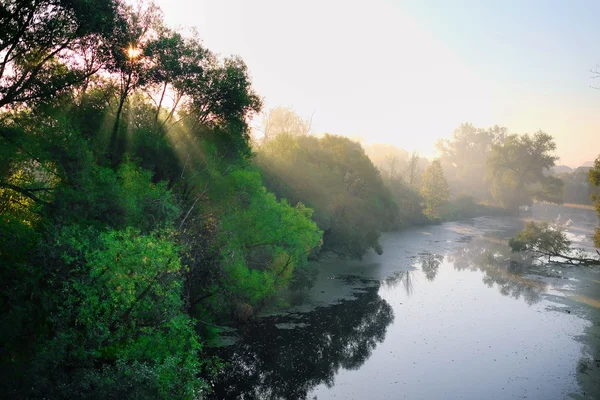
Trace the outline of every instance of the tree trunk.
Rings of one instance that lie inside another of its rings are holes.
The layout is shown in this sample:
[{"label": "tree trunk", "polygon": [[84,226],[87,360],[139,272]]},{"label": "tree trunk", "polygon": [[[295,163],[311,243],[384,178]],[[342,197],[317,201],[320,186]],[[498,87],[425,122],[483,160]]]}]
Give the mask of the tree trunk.
[{"label": "tree trunk", "polygon": [[167,88],[168,82],[165,82],[164,85],[162,93],[158,104],[156,113],[154,121],[154,129],[156,129],[160,112],[162,104],[165,94]]},{"label": "tree trunk", "polygon": [[132,69],[130,69],[127,79],[126,84],[120,96],[119,103],[113,128],[109,147],[111,163],[114,168],[118,162],[118,133],[120,121],[121,116],[124,104],[126,100],[130,88],[132,73]]}]

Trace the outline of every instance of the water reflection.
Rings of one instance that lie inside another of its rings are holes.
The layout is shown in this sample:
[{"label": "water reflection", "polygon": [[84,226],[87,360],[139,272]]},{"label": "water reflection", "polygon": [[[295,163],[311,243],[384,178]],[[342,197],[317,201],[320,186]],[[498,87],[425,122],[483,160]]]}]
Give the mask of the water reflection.
[{"label": "water reflection", "polygon": [[401,286],[403,287],[407,296],[411,296],[413,292],[413,288],[412,270],[407,270],[405,271],[398,271],[394,273],[390,276],[386,278],[383,282],[384,287],[389,288],[395,288]]},{"label": "water reflection", "polygon": [[270,317],[261,319],[243,333],[243,341],[234,346],[222,349],[220,356],[229,363],[214,386],[213,398],[276,399],[305,399],[309,391],[321,383],[330,387],[334,385],[334,378],[340,368],[357,369],[369,358],[374,348],[384,340],[388,326],[394,321],[394,315],[391,306],[378,295],[380,283],[372,282],[358,293],[355,300],[347,300],[331,306],[319,308],[312,312],[291,316]]},{"label": "water reflection", "polygon": [[[436,278],[440,264],[444,261],[444,256],[427,252],[422,252],[415,257],[416,261],[415,264],[419,266],[428,281],[432,281]],[[387,288],[393,288],[402,287],[409,298],[412,295],[414,290],[414,270],[403,270],[395,272],[391,275],[383,280],[383,286]]]},{"label": "water reflection", "polygon": [[443,255],[434,254],[426,252],[424,253],[419,253],[417,259],[417,263],[421,265],[421,270],[424,272],[425,276],[428,281],[432,281],[436,278],[440,264],[445,260]]},{"label": "water reflection", "polygon": [[539,267],[532,264],[532,260],[521,254],[512,253],[503,240],[485,236],[473,240],[465,246],[454,250],[447,257],[448,261],[453,262],[455,270],[477,270],[484,273],[483,283],[490,287],[497,285],[501,294],[512,297],[516,299],[523,298],[527,304],[531,305],[541,301],[541,296],[547,289],[547,283],[526,277],[525,274],[543,274]]}]

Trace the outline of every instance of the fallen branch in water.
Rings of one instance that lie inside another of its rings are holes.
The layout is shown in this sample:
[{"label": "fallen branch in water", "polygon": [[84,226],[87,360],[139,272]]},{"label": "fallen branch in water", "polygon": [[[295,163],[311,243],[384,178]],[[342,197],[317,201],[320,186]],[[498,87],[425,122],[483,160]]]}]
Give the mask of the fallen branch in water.
[{"label": "fallen branch in water", "polygon": [[[600,257],[596,258],[588,257],[582,249],[572,249],[572,242],[568,239],[563,231],[554,229],[544,222],[537,223],[533,222],[529,222],[525,227],[517,236],[510,239],[508,244],[513,252],[518,252],[527,251],[540,256],[546,256],[549,263],[554,263],[578,265],[600,265]],[[558,259],[552,259],[553,257]]]}]

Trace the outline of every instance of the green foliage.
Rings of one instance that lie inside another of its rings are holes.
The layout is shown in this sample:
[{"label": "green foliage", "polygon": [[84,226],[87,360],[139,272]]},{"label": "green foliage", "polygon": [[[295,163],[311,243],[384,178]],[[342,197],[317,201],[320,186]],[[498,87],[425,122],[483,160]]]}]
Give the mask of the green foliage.
[{"label": "green foliage", "polygon": [[435,159],[425,171],[422,177],[420,192],[421,195],[424,199],[425,207],[425,214],[430,218],[435,218],[440,216],[441,207],[447,203],[449,198],[449,189],[448,184],[445,178],[441,164],[439,160]]},{"label": "green foliage", "polygon": [[519,206],[531,204],[533,200],[558,203],[562,202],[562,180],[545,173],[554,166],[557,158],[551,154],[556,148],[555,142],[551,136],[541,131],[532,135],[509,135],[505,137],[504,141],[493,145],[487,163],[488,178],[492,195],[497,202],[507,209],[516,210]]},{"label": "green foliage", "polygon": [[[94,398],[119,394],[131,376],[144,380],[144,387],[127,389],[122,395],[134,397],[130,391],[142,390],[157,398],[195,398],[204,383],[196,377],[202,366],[199,357],[201,347],[191,319],[185,314],[181,295],[184,269],[179,260],[178,249],[168,237],[168,233],[144,235],[133,229],[101,233],[74,225],[63,227],[51,245],[62,251],[60,259],[69,269],[68,275],[53,274],[49,277],[51,285],[61,289],[55,293],[46,293],[53,306],[47,320],[50,330],[48,339],[42,341],[29,369],[22,370],[30,386],[30,396]],[[67,371],[77,365],[72,374]]]},{"label": "green foliage", "polygon": [[[513,252],[521,252],[526,251],[531,252],[539,256],[548,256],[548,262],[568,263],[578,265],[600,265],[600,258],[591,258],[583,249],[574,249],[571,247],[572,243],[563,231],[551,228],[546,222],[528,222],[523,230],[516,236],[509,240],[509,246]],[[558,260],[552,260],[552,257],[558,258]]]},{"label": "green foliage", "polygon": [[590,183],[596,186],[600,186],[600,156],[595,160],[594,165],[594,166],[589,172],[589,179]]},{"label": "green foliage", "polygon": [[473,197],[467,196],[458,196],[458,197],[449,201],[444,208],[442,206],[441,217],[444,221],[462,220],[482,216],[507,216],[511,214],[506,210],[500,207],[485,204],[477,202]]},{"label": "green foliage", "polygon": [[167,187],[167,183],[163,181],[156,184],[151,183],[152,174],[150,171],[144,170],[138,167],[130,161],[126,161],[119,168],[117,172],[121,203],[124,210],[125,217],[124,226],[134,226],[139,228],[144,231],[149,231],[171,225],[176,220],[180,213],[179,207],[175,204],[175,200]]},{"label": "green foliage", "polygon": [[[41,215],[26,213],[34,204],[21,204],[25,218],[11,208],[2,212],[0,236],[7,237],[1,247],[4,315],[2,337],[6,347],[15,355],[9,362],[17,375],[7,374],[4,378],[26,385],[19,390],[10,384],[6,389],[15,395],[69,397],[95,396],[96,390],[112,393],[134,374],[142,374],[144,385],[134,390],[151,390],[154,397],[193,397],[202,383],[196,376],[200,363],[197,352],[200,348],[192,320],[183,313],[182,291],[184,271],[179,261],[179,248],[163,234],[144,235],[135,230],[103,232],[107,226],[136,226],[147,232],[171,225],[180,213],[164,183],[151,184],[151,174],[126,161],[117,172],[98,166],[85,157],[81,170],[67,182],[58,182],[52,202]],[[80,365],[75,373],[69,373],[70,365]],[[29,376],[38,378],[27,384]],[[23,249],[15,251],[3,245]]]},{"label": "green foliage", "polygon": [[203,382],[196,376],[203,363],[199,355],[200,346],[193,320],[185,314],[182,294],[185,272],[179,261],[180,248],[169,238],[156,230],[172,227],[180,214],[175,198],[164,182],[152,182],[152,173],[127,160],[115,170],[97,164],[86,140],[64,116],[49,107],[25,112],[3,114],[1,140],[8,145],[2,148],[11,155],[0,176],[0,248],[3,314],[1,335],[4,346],[2,389],[12,397],[95,398],[110,395],[128,398],[190,398],[195,397]]},{"label": "green foliage", "polygon": [[224,273],[219,284],[223,289],[210,301],[214,308],[222,306],[231,311],[230,307],[243,304],[255,307],[289,284],[294,278],[293,273],[296,267],[301,267],[306,263],[308,256],[321,241],[322,233],[311,219],[312,210],[299,203],[294,208],[285,200],[278,201],[273,194],[267,192],[257,171],[250,169],[239,169],[224,177],[209,194],[220,207],[212,212],[223,213],[217,228],[216,245],[218,246]]},{"label": "green foliage", "polygon": [[[194,37],[186,38],[164,26],[160,10],[153,4],[134,7],[118,0],[10,2],[0,5],[0,59],[0,211],[1,353],[0,390],[14,398],[199,398],[207,382],[198,376],[210,373],[194,315],[209,319],[255,307],[294,280],[293,269],[303,267],[311,251],[320,244],[321,233],[311,219],[312,211],[299,204],[295,208],[267,193],[257,172],[247,169],[250,152],[247,121],[262,105],[252,86],[246,65],[238,58],[219,60]],[[166,92],[175,96],[172,109],[163,109]],[[149,101],[159,89],[159,100]]]},{"label": "green foliage", "polygon": [[397,208],[390,192],[385,186],[378,172],[364,152],[360,144],[339,136],[327,135],[319,139],[308,136],[294,136],[284,133],[276,136],[261,147],[257,157],[257,163],[265,179],[265,185],[280,198],[288,199],[291,204],[301,202],[315,210],[314,219],[324,232],[324,240],[323,249],[354,258],[361,258],[370,247],[380,254],[382,250],[378,240],[380,232],[392,228],[397,220]]},{"label": "green foliage", "polygon": [[563,181],[563,199],[565,203],[571,203],[589,205],[593,204],[592,196],[600,194],[600,188],[594,185],[590,179],[590,169],[585,167],[580,167],[569,173],[562,173],[555,176]]},{"label": "green foliage", "polygon": [[[87,0],[60,1],[46,0],[31,2],[15,0],[6,0],[0,7],[0,44],[0,78],[0,108],[49,99],[75,84],[79,84],[105,60],[106,46],[112,33],[112,29],[119,20],[116,1],[110,0],[91,1]],[[96,54],[95,62],[88,63],[82,68],[75,59],[84,55],[87,52]]]},{"label": "green foliage", "polygon": [[546,222],[528,222],[523,230],[516,237],[509,239],[509,245],[514,252],[527,251],[557,254],[564,254],[570,250],[571,243],[562,231],[551,229]]},{"label": "green foliage", "polygon": [[423,224],[429,222],[429,220],[424,213],[423,198],[417,189],[409,184],[403,179],[398,177],[393,179],[388,180],[387,185],[397,205],[398,212],[395,227],[403,227],[418,224]]},{"label": "green foliage", "polygon": [[[589,172],[589,180],[592,185],[596,186],[600,186],[600,156],[594,161],[594,166]],[[597,227],[593,238],[595,246],[600,248],[600,227]],[[594,195],[592,199],[595,203],[595,207],[597,212],[600,218],[600,195]]]},{"label": "green foliage", "polygon": [[380,172],[384,183],[390,191],[397,206],[397,212],[396,219],[393,224],[394,229],[415,224],[427,223],[429,221],[423,212],[423,199],[418,190],[422,173],[422,169],[430,162],[424,158],[420,157],[415,151],[411,154],[403,150],[391,145],[379,144],[364,145],[365,152],[370,159]]}]

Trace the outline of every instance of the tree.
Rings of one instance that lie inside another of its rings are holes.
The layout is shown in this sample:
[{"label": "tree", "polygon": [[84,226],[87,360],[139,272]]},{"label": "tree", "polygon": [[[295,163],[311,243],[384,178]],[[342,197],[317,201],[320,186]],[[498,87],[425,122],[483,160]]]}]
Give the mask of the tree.
[{"label": "tree", "polygon": [[221,123],[234,123],[238,121],[244,121],[254,113],[260,111],[262,104],[261,100],[251,87],[251,82],[246,64],[239,57],[225,58],[221,63],[214,64],[208,72],[204,82],[189,81],[183,89],[184,93],[189,96],[191,113],[195,121],[200,124],[214,125]]},{"label": "tree", "polygon": [[[508,244],[513,252],[518,252],[527,251],[535,254],[539,256],[548,256],[548,262],[565,263],[581,265],[600,265],[600,258],[591,258],[586,256],[583,250],[571,248],[572,243],[563,231],[551,228],[546,222],[528,222],[525,227],[517,236],[510,239]],[[552,257],[559,259],[553,260]]]},{"label": "tree", "polygon": [[404,150],[388,144],[383,144],[375,143],[370,145],[363,144],[364,150],[369,158],[380,171],[385,180],[390,181],[388,180],[402,177],[405,172],[407,163],[408,153]]},{"label": "tree", "polygon": [[[596,186],[600,186],[600,156],[594,161],[594,166],[589,172],[589,180],[592,185]],[[594,244],[596,247],[600,247],[600,227],[595,229],[594,240]],[[600,218],[600,195],[593,195],[593,199],[595,203],[595,207]]]},{"label": "tree", "polygon": [[[115,27],[119,20],[117,10],[118,2],[114,0],[100,0],[96,1],[80,0],[41,0],[37,1],[19,0],[5,0],[0,6],[0,86],[0,109],[7,106],[26,103],[51,98],[66,89],[84,81],[86,77],[98,71],[105,59],[106,51]],[[94,53],[94,57],[86,57],[86,50]]]},{"label": "tree", "polygon": [[563,199],[565,203],[570,203],[590,205],[594,204],[593,199],[594,195],[600,194],[600,188],[594,185],[590,180],[590,172],[591,168],[587,167],[579,167],[571,172],[565,172],[554,175],[563,181]]},{"label": "tree", "polygon": [[529,205],[534,200],[558,203],[562,202],[562,180],[549,175],[549,170],[554,166],[557,159],[552,153],[556,148],[553,137],[541,131],[532,135],[520,135],[514,134],[506,136],[503,141],[492,145],[490,155],[487,161],[487,177],[492,195],[497,202],[507,209],[515,211],[522,205]]},{"label": "tree", "polygon": [[439,217],[440,208],[448,202],[450,193],[449,192],[448,184],[444,176],[443,170],[439,159],[434,159],[430,165],[423,173],[420,194],[423,196],[426,208],[424,213],[430,217]]},{"label": "tree", "polygon": [[309,134],[311,129],[311,120],[305,120],[297,114],[291,109],[279,106],[270,110],[263,115],[262,127],[263,137],[262,142],[265,143],[278,134],[288,134],[294,136],[305,136]]},{"label": "tree", "polygon": [[391,154],[386,154],[385,156],[385,160],[387,168],[388,174],[387,178],[388,182],[389,182],[396,178],[397,174],[397,167],[399,162],[399,158],[397,155]]},{"label": "tree", "polygon": [[420,159],[419,152],[413,151],[408,159],[408,165],[405,173],[406,179],[409,185],[416,185],[420,172],[420,166],[419,168]]},{"label": "tree", "polygon": [[500,143],[508,133],[506,128],[495,126],[488,129],[475,128],[472,124],[465,123],[461,125],[454,131],[451,139],[442,139],[437,142],[436,146],[441,153],[440,160],[452,191],[456,195],[469,195],[480,199],[484,199],[490,195],[485,181],[485,167],[492,145]]},{"label": "tree", "polygon": [[165,27],[161,31],[157,38],[151,41],[146,45],[145,54],[150,57],[152,65],[148,74],[152,89],[156,90],[157,85],[160,95],[156,108],[154,122],[155,128],[158,123],[158,119],[160,114],[167,90],[178,78],[185,74],[185,67],[187,67],[184,57],[189,55],[189,48],[185,45],[187,44],[182,35],[172,30]]},{"label": "tree", "polygon": [[[223,289],[210,297],[211,307],[217,311],[220,307],[232,313],[228,307],[238,308],[248,314],[281,289],[287,287],[294,277],[294,270],[304,265],[312,251],[320,244],[322,233],[311,219],[313,211],[300,203],[292,206],[284,199],[278,201],[273,193],[268,193],[263,185],[258,171],[251,169],[239,169],[222,178],[221,182],[209,190],[209,195],[216,201],[212,207],[212,214],[221,215],[217,226],[216,243],[221,249],[223,271],[219,279],[219,284]],[[250,315],[235,315],[239,317],[247,317]]]},{"label": "tree", "polygon": [[128,5],[122,5],[121,10],[124,22],[119,25],[111,48],[112,62],[109,66],[109,70],[119,75],[119,90],[118,103],[110,140],[109,152],[114,166],[119,162],[121,149],[118,134],[123,108],[128,97],[136,88],[148,82],[151,76],[147,58],[148,52],[147,47],[153,36],[160,34],[163,24],[160,9],[153,4],[145,7],[140,3],[137,10]]},{"label": "tree", "polygon": [[250,136],[248,121],[254,114],[260,112],[263,102],[253,89],[247,66],[239,57],[231,57],[219,62],[210,63],[210,68],[203,72],[199,68],[195,68],[199,73],[199,79],[194,79],[193,75],[178,83],[175,87],[185,100],[178,122],[183,121],[187,129],[196,131],[207,128],[213,131],[215,141],[219,142],[219,148],[227,150],[226,155],[233,157],[241,156],[247,159],[251,157],[251,152],[249,144]]},{"label": "tree", "polygon": [[360,259],[369,248],[379,253],[383,252],[379,240],[380,233],[393,227],[397,222],[397,207],[389,190],[384,184],[379,172],[365,153],[361,145],[344,137],[329,135],[319,138],[308,136],[293,136],[289,134],[280,134],[261,146],[257,156],[257,163],[264,177],[265,185],[280,198],[287,198],[292,205],[300,201],[315,210],[314,219],[323,231],[323,250],[354,258]]}]

